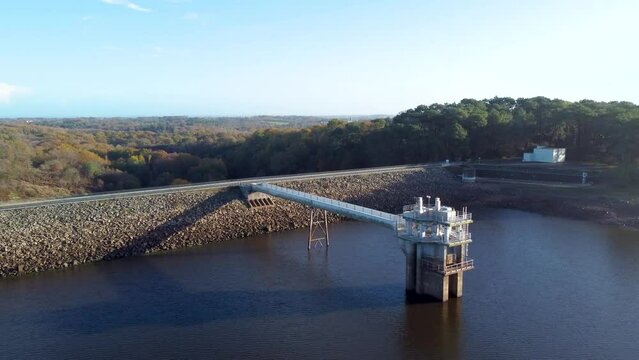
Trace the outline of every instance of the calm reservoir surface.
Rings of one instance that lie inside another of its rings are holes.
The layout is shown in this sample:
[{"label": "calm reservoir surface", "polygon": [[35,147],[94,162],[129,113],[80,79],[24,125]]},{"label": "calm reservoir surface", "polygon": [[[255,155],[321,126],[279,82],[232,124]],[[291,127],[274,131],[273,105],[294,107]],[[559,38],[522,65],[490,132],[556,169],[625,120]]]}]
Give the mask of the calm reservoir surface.
[{"label": "calm reservoir surface", "polygon": [[476,269],[465,274],[464,297],[445,303],[407,304],[404,293],[404,258],[391,231],[374,225],[352,222],[331,225],[331,249],[316,249],[307,254],[304,230],[261,236],[156,255],[86,265],[67,270],[0,280],[0,358],[12,359],[61,358],[201,358],[210,359],[233,358],[372,358],[448,358],[452,359],[511,358],[638,358],[639,346],[639,234],[614,228],[509,210],[475,209],[476,222],[471,228],[475,241],[470,248],[470,256],[476,260]]}]

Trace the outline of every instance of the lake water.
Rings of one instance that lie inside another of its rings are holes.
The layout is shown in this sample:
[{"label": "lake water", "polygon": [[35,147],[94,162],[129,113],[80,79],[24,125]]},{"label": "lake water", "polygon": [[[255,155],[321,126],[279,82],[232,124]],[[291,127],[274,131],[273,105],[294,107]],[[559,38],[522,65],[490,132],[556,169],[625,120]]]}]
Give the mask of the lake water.
[{"label": "lake water", "polygon": [[72,269],[0,280],[0,358],[13,359],[63,358],[240,359],[269,358],[358,359],[406,359],[584,358],[607,359],[638,358],[639,350],[639,233],[587,223],[508,210],[476,209],[470,256],[476,260],[476,269],[465,274],[464,297],[444,303],[407,303],[404,291],[404,258],[391,231],[374,225],[352,222],[331,225],[331,249],[314,249],[308,254],[304,230],[273,234],[155,255],[80,266]]}]

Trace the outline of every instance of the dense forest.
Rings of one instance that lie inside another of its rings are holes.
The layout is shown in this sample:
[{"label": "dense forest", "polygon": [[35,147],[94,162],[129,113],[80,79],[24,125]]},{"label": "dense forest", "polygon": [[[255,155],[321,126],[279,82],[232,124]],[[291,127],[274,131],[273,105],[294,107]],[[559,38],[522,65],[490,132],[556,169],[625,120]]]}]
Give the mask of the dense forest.
[{"label": "dense forest", "polygon": [[0,201],[53,196],[258,176],[449,160],[497,159],[521,156],[522,152],[538,145],[567,147],[568,160],[617,164],[619,183],[632,184],[639,181],[639,106],[626,102],[567,101],[536,97],[532,98],[495,98],[482,100],[464,99],[458,103],[423,105],[403,112],[392,118],[356,121],[315,119],[310,126],[300,126],[303,117],[290,117],[286,121],[276,117],[254,118],[253,127],[249,118],[239,121],[176,117],[133,119],[21,119],[0,121]]}]

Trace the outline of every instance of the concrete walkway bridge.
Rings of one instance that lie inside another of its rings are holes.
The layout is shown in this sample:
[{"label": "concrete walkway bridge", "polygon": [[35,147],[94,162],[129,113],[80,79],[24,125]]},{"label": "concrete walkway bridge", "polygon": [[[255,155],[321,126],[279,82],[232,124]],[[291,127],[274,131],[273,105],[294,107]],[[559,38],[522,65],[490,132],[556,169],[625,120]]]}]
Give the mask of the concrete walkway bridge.
[{"label": "concrete walkway bridge", "polygon": [[328,230],[327,211],[356,220],[378,224],[394,230],[399,242],[400,247],[406,257],[406,291],[422,295],[429,295],[446,302],[450,296],[462,297],[463,272],[474,268],[474,261],[468,258],[468,246],[472,241],[469,226],[472,222],[472,215],[464,209],[460,212],[450,207],[442,206],[439,198],[435,198],[434,204],[424,205],[421,197],[416,198],[415,204],[404,206],[402,214],[396,215],[352,204],[267,183],[251,183],[242,187],[250,205],[259,204],[255,207],[274,204],[268,196],[276,197],[306,205],[311,208],[308,241],[308,247],[330,245]]},{"label": "concrete walkway bridge", "polygon": [[303,204],[314,208],[323,210],[350,218],[357,220],[379,224],[392,229],[396,230],[399,223],[402,219],[400,216],[340,201],[295,190],[290,189],[267,183],[252,183],[249,188],[254,192],[263,193],[276,197]]}]

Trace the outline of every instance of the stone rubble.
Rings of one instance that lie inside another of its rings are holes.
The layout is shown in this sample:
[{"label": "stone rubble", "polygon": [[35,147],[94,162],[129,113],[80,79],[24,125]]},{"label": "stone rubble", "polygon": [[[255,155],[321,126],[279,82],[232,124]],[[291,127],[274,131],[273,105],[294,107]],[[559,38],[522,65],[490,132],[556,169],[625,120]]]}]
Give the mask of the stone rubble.
[{"label": "stone rubble", "polygon": [[[248,208],[238,187],[218,190],[191,191],[46,206],[0,212],[0,277],[75,266],[83,263],[153,253],[161,251],[229,240],[272,232],[285,231],[309,226],[309,209],[305,206],[280,199],[274,199],[275,206],[260,208]],[[278,185],[392,213],[401,213],[402,206],[414,203],[414,197],[428,195],[441,197],[444,204],[459,207],[489,206],[513,208],[595,221],[639,229],[639,204],[620,203],[571,195],[571,199],[558,197],[551,191],[533,191],[528,188],[510,186],[464,183],[443,168],[428,169],[286,182]],[[338,215],[329,214],[329,222],[342,220]]]},{"label": "stone rubble", "polygon": [[[37,207],[0,212],[0,277],[67,267],[100,260],[106,260],[235,239],[270,232],[284,231],[308,226],[309,209],[305,206],[276,198],[274,207],[248,208],[237,187],[220,190],[193,191]],[[441,169],[424,170],[341,177],[283,183],[279,185],[340,200],[346,201],[380,210],[398,213],[403,205],[413,202],[413,197],[425,193],[444,193],[453,176]],[[332,222],[340,220],[339,216],[330,214],[328,220]]]}]

